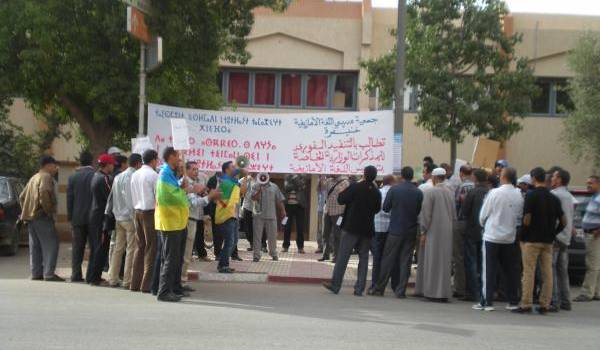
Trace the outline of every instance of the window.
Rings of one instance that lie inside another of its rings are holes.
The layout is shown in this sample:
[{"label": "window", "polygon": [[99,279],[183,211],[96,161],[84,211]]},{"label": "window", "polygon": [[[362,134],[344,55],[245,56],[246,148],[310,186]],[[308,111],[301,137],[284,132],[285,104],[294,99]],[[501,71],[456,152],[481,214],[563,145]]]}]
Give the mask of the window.
[{"label": "window", "polygon": [[297,74],[282,74],[281,79],[281,106],[301,106],[301,75]]},{"label": "window", "polygon": [[536,84],[540,90],[539,95],[532,100],[532,113],[537,114],[550,114],[550,97],[551,83],[547,81],[537,82]]},{"label": "window", "polygon": [[356,82],[354,76],[344,75],[335,76],[334,92],[333,99],[333,108],[352,108],[354,105],[354,89]]},{"label": "window", "polygon": [[249,96],[249,73],[234,72],[230,72],[229,75],[228,102],[233,103],[244,104],[248,104]]},{"label": "window", "polygon": [[327,107],[328,75],[314,75],[310,74],[312,75],[308,75],[307,90],[307,106],[312,107]]},{"label": "window", "polygon": [[566,81],[564,82],[558,82],[555,84],[556,94],[556,114],[563,114],[568,113],[574,110],[574,105],[568,93],[567,89],[567,85]]},{"label": "window", "polygon": [[273,74],[258,73],[255,75],[254,86],[254,105],[268,105],[270,106],[275,105],[275,75]]},{"label": "window", "polygon": [[308,72],[284,70],[246,70],[242,68],[226,68],[221,71],[217,78],[217,82],[221,88],[224,99],[229,103],[249,106],[302,109],[322,109],[355,110],[357,106],[358,76],[356,72],[345,71],[341,72]]}]

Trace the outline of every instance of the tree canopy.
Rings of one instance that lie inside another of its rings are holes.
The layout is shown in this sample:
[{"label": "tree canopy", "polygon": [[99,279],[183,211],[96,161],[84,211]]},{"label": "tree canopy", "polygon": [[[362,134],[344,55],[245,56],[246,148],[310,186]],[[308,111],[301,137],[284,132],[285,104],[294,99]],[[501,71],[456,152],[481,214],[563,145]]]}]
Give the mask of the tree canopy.
[{"label": "tree canopy", "polygon": [[600,167],[600,112],[600,65],[600,34],[589,32],[580,38],[575,48],[570,54],[568,62],[575,75],[569,82],[569,89],[570,97],[574,104],[574,108],[564,122],[565,129],[564,138],[572,154],[579,160],[587,160],[592,162],[595,168]]},{"label": "tree canopy", "polygon": [[[94,153],[102,152],[116,140],[126,140],[136,134],[139,84],[139,43],[126,33],[126,4],[115,0],[13,0],[0,2],[0,96],[6,96],[0,103],[10,103],[10,97],[22,96],[37,114],[63,122],[76,121]],[[284,0],[255,0],[239,2],[203,0],[172,1],[153,0],[156,15],[149,22],[152,31],[161,35],[164,41],[164,64],[149,75],[147,82],[148,101],[200,108],[217,108],[223,103],[216,81],[219,57],[244,64],[250,57],[245,48],[245,39],[253,24],[253,9],[263,5],[280,11],[288,2]]]},{"label": "tree canopy", "polygon": [[[516,57],[514,48],[521,40],[521,34],[506,35],[503,26],[503,19],[508,13],[504,2],[499,0],[413,0],[408,7],[406,63],[406,75],[408,84],[416,88],[418,108],[416,123],[450,145],[450,156],[452,164],[456,158],[456,146],[466,135],[485,136],[502,141],[507,139],[521,128],[518,119],[530,111],[531,99],[537,91],[532,71],[527,65],[527,59]],[[383,103],[392,101],[394,94],[392,73],[395,69],[396,48],[384,56],[362,63],[368,72],[366,88],[371,91],[379,87]]]}]

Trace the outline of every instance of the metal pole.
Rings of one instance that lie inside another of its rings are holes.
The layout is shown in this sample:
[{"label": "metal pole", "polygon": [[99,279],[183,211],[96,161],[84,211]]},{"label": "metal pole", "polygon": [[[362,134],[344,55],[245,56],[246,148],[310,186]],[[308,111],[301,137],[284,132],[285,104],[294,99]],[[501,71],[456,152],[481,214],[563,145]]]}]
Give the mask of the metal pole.
[{"label": "metal pole", "polygon": [[395,107],[394,130],[394,134],[403,133],[404,103],[404,86],[405,52],[406,10],[406,0],[398,0],[397,32],[397,55],[395,85]]},{"label": "metal pole", "polygon": [[145,66],[146,56],[146,46],[144,42],[140,42],[140,59],[139,82],[140,85],[139,90],[139,109],[138,132],[138,137],[143,136],[144,134],[145,100],[146,100],[145,92],[146,76]]}]

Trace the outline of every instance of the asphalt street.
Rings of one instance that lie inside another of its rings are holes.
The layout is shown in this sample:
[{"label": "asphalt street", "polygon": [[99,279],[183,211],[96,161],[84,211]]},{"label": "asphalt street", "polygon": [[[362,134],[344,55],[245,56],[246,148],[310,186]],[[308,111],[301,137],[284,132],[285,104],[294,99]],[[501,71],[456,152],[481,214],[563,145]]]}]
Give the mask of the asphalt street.
[{"label": "asphalt street", "polygon": [[26,260],[22,255],[16,258],[0,258],[0,349],[202,349],[477,349],[598,349],[600,310],[600,302],[574,304],[574,310],[545,316],[529,315],[515,315],[503,310],[487,313],[470,310],[471,304],[457,301],[447,304],[435,304],[412,298],[401,300],[390,297],[354,297],[351,288],[345,288],[340,295],[334,295],[317,285],[286,284],[208,283],[191,283],[198,290],[183,302],[175,304],[157,302],[152,296],[119,289],[96,287],[80,284],[28,281]]}]

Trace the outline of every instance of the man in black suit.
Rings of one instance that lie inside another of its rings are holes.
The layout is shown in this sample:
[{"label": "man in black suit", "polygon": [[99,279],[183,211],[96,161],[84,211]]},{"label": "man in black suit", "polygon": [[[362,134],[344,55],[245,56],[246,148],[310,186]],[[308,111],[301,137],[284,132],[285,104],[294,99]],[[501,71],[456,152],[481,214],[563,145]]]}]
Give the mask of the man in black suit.
[{"label": "man in black suit", "polygon": [[339,292],[351,253],[356,246],[359,252],[359,259],[357,279],[354,289],[354,296],[362,296],[365,289],[368,270],[369,251],[372,238],[374,234],[374,217],[381,209],[381,194],[374,181],[377,176],[377,169],[373,166],[367,166],[364,170],[363,180],[354,183],[338,195],[338,204],[345,205],[345,209],[341,225],[342,233],[338,252],[331,282],[324,282],[324,287],[335,294]]},{"label": "man in black suit", "polygon": [[[80,166],[68,179],[67,196],[67,209],[68,219],[71,223],[72,227],[72,267],[71,282],[83,282],[81,265],[83,260],[86,243],[89,239],[89,213],[92,201],[91,186],[91,181],[94,175],[94,168],[92,167],[93,157],[91,153],[87,151],[83,151],[79,156]],[[91,250],[91,241],[89,241],[89,246]]]}]

